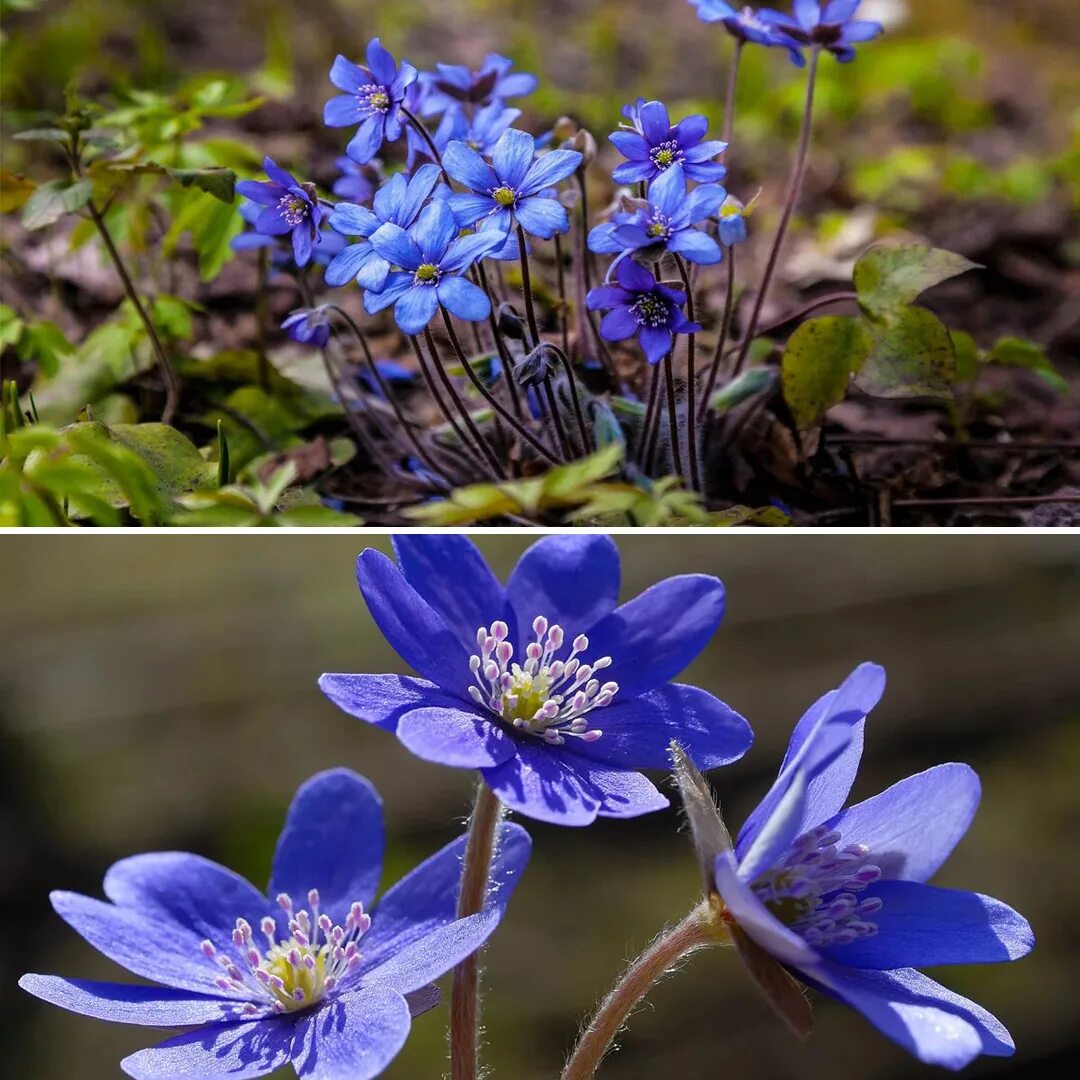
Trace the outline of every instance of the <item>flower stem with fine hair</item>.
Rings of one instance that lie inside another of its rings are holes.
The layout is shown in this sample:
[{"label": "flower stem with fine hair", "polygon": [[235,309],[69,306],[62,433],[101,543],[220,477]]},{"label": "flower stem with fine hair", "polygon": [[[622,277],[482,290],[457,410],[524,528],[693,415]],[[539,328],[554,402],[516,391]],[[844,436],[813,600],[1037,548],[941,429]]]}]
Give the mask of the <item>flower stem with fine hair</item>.
[{"label": "flower stem with fine hair", "polygon": [[708,901],[704,901],[692,910],[681,922],[660,934],[644,952],[632,962],[603,1000],[580,1037],[562,1073],[562,1080],[591,1080],[615,1039],[633,1011],[645,998],[655,984],[690,954],[702,948],[719,943],[712,922]]},{"label": "flower stem with fine hair", "polygon": [[[480,779],[469,825],[457,910],[458,919],[482,912],[488,891],[490,872],[494,856],[495,841],[503,811],[502,805],[488,786]],[[450,1045],[451,1080],[476,1080],[478,1069],[479,1019],[480,1014],[479,995],[480,971],[478,954],[473,953],[454,968],[451,1000]]]}]

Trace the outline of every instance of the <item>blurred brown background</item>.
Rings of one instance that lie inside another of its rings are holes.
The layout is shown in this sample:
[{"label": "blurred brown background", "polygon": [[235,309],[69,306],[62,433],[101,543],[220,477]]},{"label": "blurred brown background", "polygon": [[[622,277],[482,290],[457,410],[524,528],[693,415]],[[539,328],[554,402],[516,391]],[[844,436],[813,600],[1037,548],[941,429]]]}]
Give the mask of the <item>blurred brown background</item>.
[{"label": "blurred brown background", "polygon": [[[390,844],[387,883],[459,832],[470,792],[469,774],[422,763],[385,733],[351,720],[322,699],[315,682],[323,670],[406,671],[379,636],[354,586],[353,560],[366,541],[358,537],[2,537],[0,548],[0,898],[6,930],[0,987],[0,1038],[8,1077],[113,1080],[121,1056],[155,1040],[155,1033],[71,1016],[25,998],[13,983],[26,969],[95,978],[126,978],[67,929],[47,905],[50,888],[97,894],[110,862],[143,849],[190,849],[234,867],[262,886],[284,810],[297,784],[318,769],[343,763],[370,777],[385,798]],[[969,760],[983,777],[984,803],[971,831],[937,881],[999,895],[1030,917],[1038,938],[1036,952],[1014,965],[938,971],[950,987],[976,998],[1008,1024],[1021,1050],[1012,1060],[982,1059],[970,1076],[1071,1076],[1080,1044],[1076,991],[1080,930],[1076,916],[1080,755],[1080,544],[1074,536],[801,537],[676,535],[621,538],[625,598],[672,572],[719,574],[728,586],[728,618],[711,646],[684,676],[729,701],[754,724],[758,742],[742,763],[712,775],[734,827],[765,791],[802,709],[865,658],[887,667],[890,688],[871,722],[856,799],[942,760]],[[627,959],[694,901],[697,873],[675,811],[579,831],[527,823],[535,842],[534,859],[488,956],[486,1060],[502,1080],[538,1080],[555,1076],[582,1018]],[[849,1010],[819,1001],[817,1032],[805,1047],[790,1039],[756,998],[728,952],[705,953],[656,992],[600,1075],[611,1080],[670,1077],[905,1077],[926,1072]],[[409,1045],[387,1075],[402,1080],[444,1074],[444,1007],[416,1022]],[[527,540],[502,536],[477,538],[498,573],[506,575]]]}]

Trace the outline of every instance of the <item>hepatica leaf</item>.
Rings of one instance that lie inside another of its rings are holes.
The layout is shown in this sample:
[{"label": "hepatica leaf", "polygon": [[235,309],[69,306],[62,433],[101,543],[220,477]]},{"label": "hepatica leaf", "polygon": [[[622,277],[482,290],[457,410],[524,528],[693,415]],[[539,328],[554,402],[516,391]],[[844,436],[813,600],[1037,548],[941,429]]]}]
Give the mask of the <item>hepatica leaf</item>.
[{"label": "hepatica leaf", "polygon": [[67,181],[56,180],[40,185],[28,199],[23,207],[22,224],[29,230],[41,229],[52,225],[62,217],[84,207],[92,195],[92,184],[87,179],[72,183]]},{"label": "hepatica leaf", "polygon": [[921,245],[877,245],[866,252],[857,262],[854,269],[854,281],[861,308],[872,320],[886,319],[902,310],[929,288],[980,266],[962,256],[945,250]]},{"label": "hepatica leaf", "polygon": [[801,325],[791,337],[782,360],[781,379],[784,397],[799,427],[811,427],[821,422],[829,408],[843,400],[852,374],[860,369],[869,356],[872,339],[862,320],[844,316],[828,316],[808,321]]},{"label": "hepatica leaf", "polygon": [[901,309],[882,324],[868,324],[872,346],[865,363],[855,377],[856,384],[868,394],[886,398],[918,397],[923,396],[950,397],[957,373],[956,350],[948,329],[935,315],[924,309],[912,307]]}]

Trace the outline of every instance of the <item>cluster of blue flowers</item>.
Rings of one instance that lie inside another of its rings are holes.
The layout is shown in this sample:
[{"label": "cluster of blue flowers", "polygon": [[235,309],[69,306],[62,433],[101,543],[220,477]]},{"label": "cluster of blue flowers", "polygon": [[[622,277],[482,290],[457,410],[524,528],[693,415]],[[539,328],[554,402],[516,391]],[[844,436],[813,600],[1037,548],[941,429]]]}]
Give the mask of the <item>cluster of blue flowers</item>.
[{"label": "cluster of blue flowers", "polygon": [[[359,1080],[377,1075],[400,1050],[413,1019],[439,1000],[433,982],[481,946],[496,928],[529,858],[530,838],[518,824],[500,825],[485,901],[476,914],[458,918],[456,908],[465,838],[454,841],[396,884],[374,905],[385,844],[380,801],[368,781],[344,769],[316,775],[298,791],[285,822],[266,892],[200,856],[171,853],[136,856],[112,866],[104,880],[105,901],[62,891],[51,896],[56,912],[92,946],[151,985],[113,984],[43,975],[24,975],[23,989],[66,1010],[116,1022],[185,1030],[167,1041],[123,1060],[122,1069],[137,1080],[259,1077],[291,1062],[300,1077]],[[669,768],[673,745],[703,770],[740,759],[753,741],[748,722],[709,692],[671,681],[702,652],[724,617],[724,586],[715,578],[694,573],[667,579],[621,606],[618,548],[604,535],[552,535],[528,548],[503,586],[467,537],[452,535],[396,536],[396,561],[371,549],[356,563],[359,588],[379,629],[416,674],[326,674],[320,688],[344,712],[394,734],[409,751],[427,761],[478,772],[502,805],[532,819],[580,828],[601,817],[630,818],[667,807],[668,800],[640,770]],[[854,1007],[879,1029],[922,1060],[958,1069],[978,1056],[1011,1054],[1013,1040],[993,1015],[916,971],[918,966],[1015,960],[1034,945],[1029,925],[1017,912],[992,897],[926,885],[970,825],[979,797],[978,779],[967,765],[945,764],[902,781],[881,795],[843,809],[859,765],[865,721],[884,691],[884,671],[866,663],[811,707],[797,725],[775,784],[709,871],[719,926],[734,926],[807,984]]]}]

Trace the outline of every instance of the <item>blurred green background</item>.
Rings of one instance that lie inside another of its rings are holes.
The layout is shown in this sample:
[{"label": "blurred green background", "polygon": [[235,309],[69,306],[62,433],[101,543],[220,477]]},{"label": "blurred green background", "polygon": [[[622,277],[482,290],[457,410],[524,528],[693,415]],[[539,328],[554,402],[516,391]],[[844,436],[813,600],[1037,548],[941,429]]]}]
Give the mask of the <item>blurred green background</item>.
[{"label": "blurred green background", "polygon": [[[384,797],[390,838],[387,883],[459,833],[470,794],[469,774],[422,763],[387,734],[345,717],[322,698],[315,683],[322,671],[405,671],[368,616],[352,579],[360,537],[7,537],[0,541],[0,898],[6,930],[0,982],[0,1038],[8,1077],[118,1079],[120,1056],[155,1040],[155,1034],[64,1014],[25,997],[13,985],[25,970],[98,978],[125,978],[51,914],[46,893],[58,887],[97,895],[110,862],[137,851],[175,849],[201,852],[264,884],[281,817],[296,786],[316,770],[343,763],[370,777]],[[970,1076],[1070,1077],[1080,1049],[1076,988],[1080,935],[1076,913],[1080,787],[1080,542],[1063,536],[802,536],[795,544],[765,535],[620,537],[626,598],[666,575],[689,571],[718,574],[728,587],[728,616],[719,634],[684,677],[713,691],[751,719],[758,741],[742,763],[712,775],[734,828],[751,809],[774,775],[792,725],[807,705],[865,658],[885,664],[890,688],[871,721],[856,800],[942,760],[969,760],[982,775],[984,799],[972,829],[936,881],[998,895],[1030,917],[1039,942],[1033,955],[1013,965],[939,971],[948,985],[979,1000],[1009,1025],[1021,1050],[1013,1060],[982,1059]],[[583,831],[528,824],[536,845],[532,863],[487,958],[487,1060],[502,1080],[538,1080],[555,1076],[582,1017],[629,957],[695,900],[696,869],[675,810],[628,822],[603,822]],[[789,1038],[756,997],[729,952],[704,953],[655,993],[601,1073],[612,1080],[732,1077],[899,1078],[927,1072],[853,1013],[818,1000],[818,1031],[804,1047]],[[445,1005],[416,1022],[412,1039],[387,1075],[398,1080],[443,1075]],[[477,542],[502,576],[526,546],[526,538],[477,537]]]}]

